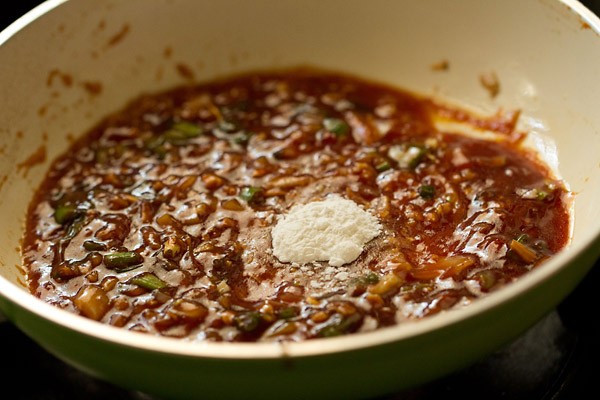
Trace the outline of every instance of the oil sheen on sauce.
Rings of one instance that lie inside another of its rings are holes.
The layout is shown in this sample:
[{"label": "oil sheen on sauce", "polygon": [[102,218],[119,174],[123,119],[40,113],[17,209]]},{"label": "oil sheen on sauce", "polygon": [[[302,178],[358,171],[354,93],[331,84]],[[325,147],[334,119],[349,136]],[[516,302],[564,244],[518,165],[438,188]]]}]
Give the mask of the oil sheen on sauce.
[{"label": "oil sheen on sauce", "polygon": [[[485,119],[385,85],[342,74],[304,69],[249,74],[139,97],[122,110],[104,119],[54,162],[30,205],[23,251],[29,286],[33,294],[56,306],[123,329],[191,340],[230,341],[296,341],[371,331],[463,306],[514,281],[564,248],[568,242],[570,221],[566,188],[533,153],[521,148],[515,126],[518,115]],[[293,207],[324,200],[333,195],[352,202],[376,218],[378,233],[361,245],[359,256],[349,263],[282,261],[273,255],[271,231]],[[496,140],[481,139],[442,130],[433,121],[441,117],[500,132]]]}]

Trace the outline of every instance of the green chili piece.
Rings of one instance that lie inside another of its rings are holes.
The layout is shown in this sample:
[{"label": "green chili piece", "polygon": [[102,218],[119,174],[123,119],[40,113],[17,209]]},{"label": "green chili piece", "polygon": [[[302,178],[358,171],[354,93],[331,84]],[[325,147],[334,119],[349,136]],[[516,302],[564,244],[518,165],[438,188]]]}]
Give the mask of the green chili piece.
[{"label": "green chili piece", "polygon": [[203,129],[199,126],[193,123],[185,121],[175,123],[169,130],[168,130],[158,137],[161,139],[155,139],[157,142],[155,148],[160,148],[161,145],[160,140],[168,142],[177,145],[185,144],[189,139],[197,137],[203,133]]},{"label": "green chili piece", "polygon": [[244,146],[244,145],[248,144],[248,143],[250,139],[253,134],[252,132],[242,131],[233,136],[233,142],[236,144]]},{"label": "green chili piece", "polygon": [[415,146],[410,146],[407,152],[407,163],[409,168],[414,170],[417,166],[423,159],[427,151],[426,149],[421,147]]},{"label": "green chili piece", "polygon": [[379,172],[383,172],[390,169],[391,167],[390,163],[386,161],[383,161],[375,166],[375,169]]},{"label": "green chili piece", "polygon": [[145,148],[155,154],[159,159],[163,159],[167,154],[167,150],[165,147],[165,143],[166,141],[163,133],[163,135],[152,136],[148,138],[144,141]]},{"label": "green chili piece", "polygon": [[291,307],[287,307],[282,309],[278,312],[278,317],[284,319],[289,319],[297,316],[297,312],[295,308]]},{"label": "green chili piece", "polygon": [[168,286],[166,282],[162,280],[152,273],[144,273],[133,277],[130,281],[130,283],[137,285],[150,290],[162,289]]},{"label": "green chili piece", "polygon": [[73,221],[80,213],[79,213],[75,204],[63,204],[56,207],[54,214],[54,218],[56,222],[62,225],[69,222]]},{"label": "green chili piece", "polygon": [[379,275],[374,272],[370,272],[366,274],[356,278],[354,282],[358,286],[365,286],[378,283],[380,279]]},{"label": "green chili piece", "polygon": [[318,332],[318,336],[323,337],[332,337],[341,335],[343,333],[339,328],[337,325],[331,325],[325,327]]},{"label": "green chili piece", "polygon": [[496,283],[497,279],[493,271],[487,270],[485,270],[480,272],[476,275],[476,277],[479,282],[482,289],[487,290],[491,289]]},{"label": "green chili piece", "polygon": [[164,145],[163,147],[162,145],[158,147],[154,149],[153,148],[153,152],[157,157],[157,158],[161,160],[166,158],[165,157],[167,156],[168,152],[167,147],[166,149]]},{"label": "green chili piece", "polygon": [[336,137],[341,137],[347,135],[349,131],[349,126],[344,120],[337,118],[325,118],[323,121],[323,125],[325,129],[335,134]]},{"label": "green chili piece", "polygon": [[187,138],[193,138],[198,136],[203,133],[203,129],[199,126],[193,123],[185,121],[181,121],[183,122],[178,122],[173,125],[172,129],[179,132],[183,133]]},{"label": "green chili piece", "polygon": [[370,272],[363,276],[361,280],[363,282],[366,284],[374,284],[378,283],[380,279],[379,275],[373,272]]},{"label": "green chili piece", "polygon": [[125,252],[116,252],[105,255],[103,259],[105,266],[110,269],[114,269],[120,272],[128,271],[137,267],[143,263],[143,257],[139,254],[130,250]]},{"label": "green chili piece", "polygon": [[388,156],[398,162],[398,167],[405,169],[410,169],[414,170],[423,160],[428,151],[426,147],[416,144],[411,145],[396,145],[391,147],[388,152]]},{"label": "green chili piece", "polygon": [[244,332],[250,332],[255,330],[259,326],[260,320],[260,314],[257,312],[246,312],[239,315],[235,317],[235,323],[238,328],[239,329]]},{"label": "green chili piece", "polygon": [[318,336],[323,337],[329,337],[338,336],[343,334],[349,331],[361,318],[359,314],[355,313],[345,318],[340,314],[336,314],[332,316],[327,324],[317,332]]},{"label": "green chili piece", "polygon": [[257,202],[261,196],[262,194],[262,188],[253,186],[248,186],[242,188],[239,195],[242,199],[249,203]]},{"label": "green chili piece", "polygon": [[163,135],[164,140],[170,143],[177,144],[183,144],[188,138],[185,132],[180,131],[173,129],[169,129],[171,130],[166,131]]},{"label": "green chili piece", "polygon": [[435,192],[435,187],[431,185],[421,185],[418,189],[419,195],[424,199],[431,199],[435,196],[436,190]]},{"label": "green chili piece", "polygon": [[156,136],[152,136],[145,140],[144,144],[146,149],[150,150],[154,150],[159,148],[163,146],[165,140],[164,136],[160,135]]},{"label": "green chili piece", "polygon": [[539,200],[545,200],[549,195],[550,194],[546,191],[542,189],[538,189],[537,192],[536,199]]}]

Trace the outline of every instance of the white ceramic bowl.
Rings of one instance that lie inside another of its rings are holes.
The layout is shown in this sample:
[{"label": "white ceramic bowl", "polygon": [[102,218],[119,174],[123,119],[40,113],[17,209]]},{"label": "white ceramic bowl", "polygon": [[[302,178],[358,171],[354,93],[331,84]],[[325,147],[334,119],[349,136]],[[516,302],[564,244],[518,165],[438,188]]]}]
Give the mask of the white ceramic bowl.
[{"label": "white ceramic bowl", "polygon": [[[253,0],[194,1],[190,0],[104,0],[72,1],[49,0],[0,33],[0,214],[2,219],[0,265],[0,308],[13,323],[56,356],[95,376],[122,386],[169,398],[221,397],[225,398],[319,398],[363,398],[388,393],[433,379],[477,360],[518,335],[562,301],[588,271],[600,253],[600,113],[596,112],[600,99],[600,20],[575,0],[434,1],[334,0],[323,1]],[[51,160],[67,148],[70,140],[141,92],[152,92],[189,82],[188,68],[198,82],[240,71],[308,65],[350,72],[470,107],[481,113],[494,113],[499,109],[522,109],[521,127],[532,131],[547,158],[575,192],[573,239],[568,249],[517,282],[461,310],[443,313],[419,322],[359,335],[286,344],[243,344],[189,343],[119,330],[54,308],[31,296],[24,287],[18,250],[27,204]],[[493,99],[478,81],[482,73],[497,75],[502,89]],[[450,69],[437,72],[431,65],[446,60]]]}]

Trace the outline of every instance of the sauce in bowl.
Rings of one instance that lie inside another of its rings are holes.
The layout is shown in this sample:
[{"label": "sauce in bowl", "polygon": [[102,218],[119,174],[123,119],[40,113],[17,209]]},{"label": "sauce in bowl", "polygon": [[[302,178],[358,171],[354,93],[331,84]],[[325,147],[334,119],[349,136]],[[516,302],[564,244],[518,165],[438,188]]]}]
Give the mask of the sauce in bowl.
[{"label": "sauce in bowl", "polygon": [[[104,119],[54,163],[30,206],[23,252],[31,292],[51,304],[123,329],[192,340],[231,341],[293,341],[371,331],[465,305],[519,278],[565,247],[569,237],[568,190],[533,153],[521,147],[522,135],[515,133],[516,117],[485,119],[385,85],[342,74],[307,70],[249,74],[139,97],[121,111]],[[453,120],[499,133],[494,140],[463,135],[439,128],[437,119]]]}]

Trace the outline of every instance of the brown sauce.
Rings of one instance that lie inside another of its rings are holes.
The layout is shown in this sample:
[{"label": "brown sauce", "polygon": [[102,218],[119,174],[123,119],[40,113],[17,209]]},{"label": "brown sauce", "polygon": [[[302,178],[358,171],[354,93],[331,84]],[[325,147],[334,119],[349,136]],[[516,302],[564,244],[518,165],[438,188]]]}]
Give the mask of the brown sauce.
[{"label": "brown sauce", "polygon": [[[106,118],[53,163],[30,206],[23,255],[31,292],[45,301],[72,312],[125,329],[193,340],[234,341],[300,340],[368,331],[417,319],[469,303],[519,278],[561,250],[568,242],[570,216],[565,201],[567,190],[536,157],[512,140],[517,117],[487,121],[386,86],[339,74],[301,70],[246,75],[211,83],[178,88],[164,93],[141,96],[120,112]],[[377,217],[383,229],[355,261],[336,268],[320,262],[304,265],[282,263],[271,254],[270,229],[292,206],[322,199],[333,193],[356,202]],[[435,115],[455,116],[481,127],[498,127],[505,138],[491,141],[440,131],[433,122]]]}]

